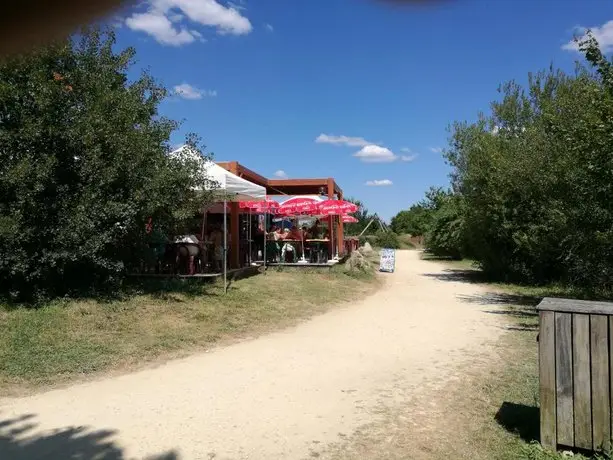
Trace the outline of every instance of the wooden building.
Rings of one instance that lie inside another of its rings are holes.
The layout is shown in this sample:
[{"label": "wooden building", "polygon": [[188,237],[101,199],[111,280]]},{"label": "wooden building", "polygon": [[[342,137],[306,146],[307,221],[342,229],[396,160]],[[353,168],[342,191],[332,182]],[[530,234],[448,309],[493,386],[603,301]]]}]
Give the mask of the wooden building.
[{"label": "wooden building", "polygon": [[[255,184],[265,187],[268,196],[281,196],[314,195],[324,196],[330,199],[343,199],[343,192],[333,178],[287,179],[269,179],[255,172],[235,161],[219,162],[217,164],[230,172]],[[231,258],[229,262],[230,268],[239,268],[239,204],[234,201],[231,205],[231,225],[230,229],[231,239]],[[334,231],[334,241],[330,242],[329,250],[331,255],[335,246],[340,256],[345,252],[343,224],[342,219],[335,219],[337,226]],[[328,218],[328,225],[332,224],[332,218]]]}]

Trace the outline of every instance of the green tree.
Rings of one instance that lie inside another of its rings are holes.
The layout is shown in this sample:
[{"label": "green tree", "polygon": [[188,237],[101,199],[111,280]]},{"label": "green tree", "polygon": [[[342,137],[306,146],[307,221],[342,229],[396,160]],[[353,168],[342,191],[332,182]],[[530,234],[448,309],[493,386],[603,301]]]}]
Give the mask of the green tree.
[{"label": "green tree", "polygon": [[[146,224],[150,217],[157,228],[168,230],[198,210],[205,199],[206,178],[198,172],[200,158],[177,159],[168,156],[170,135],[178,124],[158,115],[158,107],[167,92],[147,72],[131,82],[127,72],[134,61],[135,51],[130,47],[116,53],[114,32],[89,29],[76,36],[42,48],[33,53],[0,62],[0,252],[0,290],[17,299],[88,292],[116,286],[130,265],[138,262],[146,245]],[[197,138],[188,137],[189,148],[199,153]]]},{"label": "green tree", "polygon": [[449,257],[456,259],[461,259],[465,252],[465,233],[462,206],[462,199],[459,195],[447,194],[439,194],[437,197],[437,207],[431,211],[430,219],[425,237],[425,245],[431,253],[438,256]]},{"label": "green tree", "polygon": [[595,39],[590,34],[578,44],[593,69],[579,65],[573,76],[553,69],[529,75],[526,88],[512,81],[500,87],[501,99],[492,103],[491,115],[481,115],[476,123],[457,123],[453,125],[447,159],[453,168],[451,189],[462,198],[461,219],[467,247],[486,271],[498,277],[539,283],[557,281],[578,285],[610,289],[613,285],[613,181],[613,155],[611,149],[613,134],[613,117],[612,64],[601,52]]},{"label": "green tree", "polygon": [[391,223],[392,230],[398,234],[410,234],[414,236],[421,236],[426,235],[430,228],[435,212],[442,207],[446,200],[452,193],[440,187],[431,187],[426,191],[424,199],[413,205],[407,210],[400,211],[397,215],[392,218]]},{"label": "green tree", "polygon": [[[361,200],[350,197],[345,200],[355,204],[359,207],[358,211],[352,214],[359,222],[344,225],[345,230],[345,234],[353,236],[358,235],[366,228],[371,220],[376,217],[376,214],[370,214],[369,210],[365,206]],[[368,227],[366,234],[369,235],[373,235],[377,232],[378,226],[375,222]]]},{"label": "green tree", "polygon": [[409,234],[413,236],[422,236],[427,232],[430,215],[430,212],[420,204],[416,204],[411,206],[408,210],[401,211],[391,219],[391,227],[394,232],[398,234]]}]

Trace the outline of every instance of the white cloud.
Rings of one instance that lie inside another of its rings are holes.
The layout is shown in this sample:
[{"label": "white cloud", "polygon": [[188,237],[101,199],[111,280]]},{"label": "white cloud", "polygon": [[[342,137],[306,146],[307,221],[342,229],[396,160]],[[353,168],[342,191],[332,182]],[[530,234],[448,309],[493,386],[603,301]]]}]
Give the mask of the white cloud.
[{"label": "white cloud", "polygon": [[144,32],[152,36],[160,43],[166,45],[178,46],[190,43],[202,37],[201,32],[194,30],[189,30],[184,24],[187,20],[202,26],[215,28],[218,34],[227,34],[242,35],[251,32],[252,26],[249,20],[236,8],[222,5],[215,0],[147,0],[148,10],[143,13],[135,13],[126,19],[126,25],[133,30]]},{"label": "white cloud", "polygon": [[275,177],[282,179],[287,179],[288,177],[288,176],[284,170],[277,170],[274,174]]},{"label": "white cloud", "polygon": [[[602,25],[589,28],[591,31],[594,37],[598,42],[602,51],[605,53],[613,52],[613,20],[610,20]],[[572,40],[562,46],[562,49],[569,51],[578,51],[578,44],[573,40]],[[580,39],[584,38],[588,28],[579,26],[575,28],[575,34],[577,34]]]},{"label": "white cloud", "polygon": [[190,30],[190,33],[196,38],[203,43],[207,41],[199,31],[195,30]]},{"label": "white cloud", "polygon": [[230,1],[227,2],[228,6],[235,9],[239,11],[242,11],[247,9],[244,5],[244,0],[239,0],[239,3],[234,2]]},{"label": "white cloud", "polygon": [[272,32],[274,31],[274,27],[270,24],[266,23],[268,24],[265,24],[265,28],[269,31]]},{"label": "white cloud", "polygon": [[388,148],[372,144],[364,146],[364,147],[354,154],[354,156],[364,162],[373,163],[384,163],[396,161],[399,157],[395,154]]},{"label": "white cloud", "polygon": [[213,90],[202,90],[195,87],[187,83],[183,83],[175,86],[174,89],[175,94],[185,99],[192,100],[196,100],[201,99],[206,96],[207,97],[213,97],[217,96],[217,91]]},{"label": "white cloud", "polygon": [[416,159],[418,155],[417,154],[405,155],[397,155],[388,148],[373,144],[370,144],[365,146],[353,155],[355,157],[366,163],[388,163],[397,161],[410,162]]},{"label": "white cloud", "polygon": [[373,144],[361,137],[352,137],[341,135],[340,136],[324,134],[322,133],[316,138],[315,143],[324,143],[336,145],[344,145],[354,147],[364,147]]},{"label": "white cloud", "polygon": [[429,150],[434,153],[442,153],[443,149],[441,147],[435,146],[437,147],[429,147]]},{"label": "white cloud", "polygon": [[355,147],[363,147],[353,155],[355,157],[366,163],[388,163],[398,161],[410,162],[416,158],[418,154],[410,154],[411,150],[407,147],[400,148],[401,152],[407,153],[407,155],[398,155],[388,148],[368,141],[362,137],[353,137],[341,135],[331,135],[321,133],[315,140],[316,143],[325,143],[335,145],[341,145]]},{"label": "white cloud", "polygon": [[382,179],[384,180],[375,180],[367,181],[365,185],[370,186],[389,186],[393,185],[393,182],[391,180],[387,179]]},{"label": "white cloud", "polygon": [[175,12],[168,14],[168,18],[171,22],[176,23],[180,22],[184,19],[184,15],[181,14],[176,12]]},{"label": "white cloud", "polygon": [[158,12],[149,11],[151,12],[134,14],[130,17],[126,19],[126,24],[130,29],[147,33],[152,36],[161,44],[165,45],[178,46],[194,42],[195,38],[186,28],[179,29],[175,28],[171,21],[165,15]]}]

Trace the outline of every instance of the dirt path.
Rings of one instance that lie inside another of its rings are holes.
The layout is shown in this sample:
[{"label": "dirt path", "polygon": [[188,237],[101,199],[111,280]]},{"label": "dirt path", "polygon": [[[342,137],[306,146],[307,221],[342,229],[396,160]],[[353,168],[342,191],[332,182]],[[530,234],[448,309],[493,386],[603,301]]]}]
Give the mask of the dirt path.
[{"label": "dirt path", "polygon": [[[128,375],[78,385],[24,398],[0,400],[0,457],[20,460],[38,458],[73,458],[74,452],[86,452],[82,458],[100,458],[111,460],[154,457],[168,459],[300,459],[326,456],[326,446],[343,441],[360,427],[376,419],[382,407],[400,404],[413,394],[433,390],[449,381],[457,364],[468,360],[501,333],[498,316],[485,313],[486,304],[462,301],[462,296],[480,296],[486,288],[444,279],[443,267],[431,262],[421,261],[416,252],[402,251],[397,254],[396,274],[386,275],[386,288],[354,305],[326,313],[295,328]],[[7,435],[6,430],[29,425],[29,429]],[[3,431],[3,420],[31,416],[19,422],[6,423]],[[38,437],[31,442],[19,440],[27,436]]]}]

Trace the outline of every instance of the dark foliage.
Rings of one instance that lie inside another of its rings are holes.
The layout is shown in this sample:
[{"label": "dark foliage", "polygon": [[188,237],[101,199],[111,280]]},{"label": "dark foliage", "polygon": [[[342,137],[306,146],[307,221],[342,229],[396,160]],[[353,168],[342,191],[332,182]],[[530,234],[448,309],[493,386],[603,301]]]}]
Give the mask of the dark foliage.
[{"label": "dark foliage", "polygon": [[[121,281],[128,267],[138,263],[147,247],[146,223],[150,217],[159,232],[163,233],[197,211],[204,198],[196,189],[204,189],[203,177],[197,173],[198,159],[176,159],[168,156],[170,135],[178,124],[158,115],[158,107],[167,92],[147,73],[130,82],[127,74],[136,53],[130,48],[115,53],[114,33],[91,29],[76,36],[40,49],[29,55],[17,56],[0,63],[0,239],[0,293],[12,299],[25,300],[51,296],[85,294],[116,287]],[[189,144],[197,152],[196,140],[189,138]]]}]

